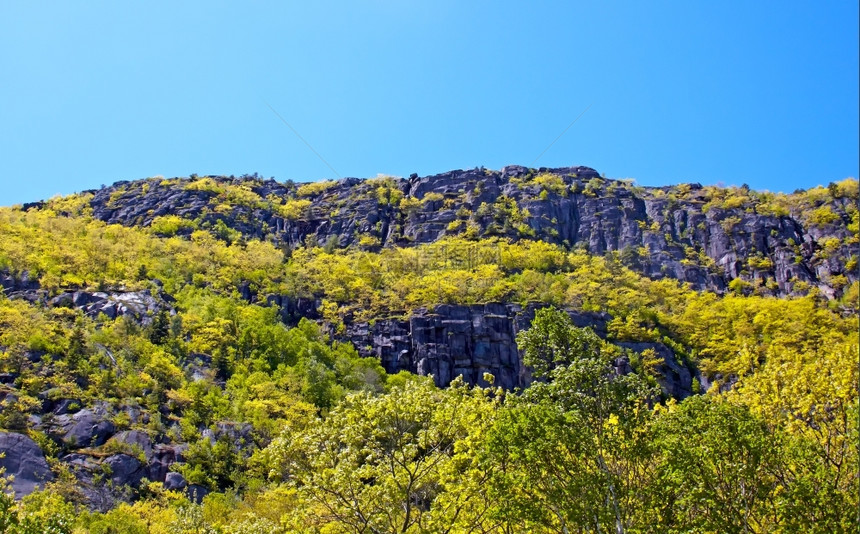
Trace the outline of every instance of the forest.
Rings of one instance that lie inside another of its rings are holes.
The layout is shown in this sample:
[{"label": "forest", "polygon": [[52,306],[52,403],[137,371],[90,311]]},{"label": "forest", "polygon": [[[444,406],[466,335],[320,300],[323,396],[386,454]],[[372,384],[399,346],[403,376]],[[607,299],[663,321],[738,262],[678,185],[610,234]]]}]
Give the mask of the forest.
[{"label": "forest", "polygon": [[[255,209],[268,212],[287,228],[308,228],[312,219],[340,220],[337,206],[319,203],[339,191],[337,182],[283,186],[281,195],[260,195],[263,180],[152,179],[0,210],[0,450],[6,451],[0,462],[0,533],[507,533],[856,532],[860,524],[860,382],[857,180],[849,180],[784,196],[735,188],[637,190],[629,183],[593,178],[582,181],[534,170],[507,182],[529,198],[512,195],[496,203],[459,204],[482,194],[479,186],[458,195],[413,195],[391,178],[353,185],[363,198],[401,224],[398,243],[373,222],[340,242],[315,236],[292,239],[253,224]],[[514,340],[529,386],[501,388],[492,373],[439,385],[431,377],[389,367],[347,336],[356,326],[409,317],[439,305],[476,305],[505,302],[536,309]],[[728,278],[721,290],[646,269],[657,255],[649,246],[600,249],[555,239],[537,207],[572,200],[595,203],[620,191],[666,205],[667,215],[640,221],[643,244],[658,237],[692,269]],[[680,236],[670,212],[686,202],[716,221],[714,228],[730,237],[756,216],[789,222],[818,239],[743,252],[741,272],[727,275],[697,240],[695,225]],[[205,200],[205,207],[184,213],[174,207],[118,222],[99,214],[101,197],[118,209],[156,188]],[[433,240],[406,242],[408,223],[447,209],[453,214]],[[691,378],[692,394],[679,398],[664,387],[662,347]],[[796,278],[778,287],[775,264],[804,264],[830,266],[814,283]],[[576,325],[572,313],[605,314],[606,331]],[[285,316],[283,303],[310,303],[311,313]]]}]

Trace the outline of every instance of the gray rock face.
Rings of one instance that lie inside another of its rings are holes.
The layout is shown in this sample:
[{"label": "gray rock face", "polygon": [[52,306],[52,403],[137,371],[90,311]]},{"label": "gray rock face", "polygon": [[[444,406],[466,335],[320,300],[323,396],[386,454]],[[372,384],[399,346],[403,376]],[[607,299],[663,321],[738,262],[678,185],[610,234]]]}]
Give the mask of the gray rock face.
[{"label": "gray rock face", "polygon": [[81,401],[78,399],[58,399],[53,405],[52,412],[56,415],[65,415],[73,412],[78,410],[81,405]]},{"label": "gray rock face", "polygon": [[76,478],[76,489],[91,509],[105,512],[111,509],[119,502],[126,499],[129,494],[128,487],[115,486],[105,482],[112,481],[112,475],[105,475],[110,468],[106,463],[104,468],[97,458],[85,454],[73,453],[59,458],[63,463],[67,465],[68,469]]},{"label": "gray rock face", "polygon": [[179,479],[173,476],[170,489],[181,489],[185,487],[184,479],[177,473],[170,473],[170,467],[175,463],[183,460],[181,452],[188,448],[187,444],[169,445],[159,444],[153,446],[147,433],[141,431],[134,430],[118,433],[113,439],[134,447],[129,455],[124,452],[110,455],[105,458],[82,451],[64,455],[61,459],[77,479],[77,489],[90,508],[102,511],[108,510],[121,501],[126,501],[134,497],[144,478],[154,482],[166,482],[172,475],[179,475]]},{"label": "gray rock face", "polygon": [[207,495],[211,492],[203,486],[196,484],[190,484],[185,489],[185,493],[188,498],[194,502],[198,504],[202,502],[206,495]]},{"label": "gray rock face", "polygon": [[135,487],[139,485],[141,480],[145,477],[146,473],[145,465],[137,458],[126,454],[117,454],[108,457],[103,462],[109,469],[110,479],[115,487],[124,486],[130,486]]},{"label": "gray rock face", "polygon": [[188,446],[184,444],[180,445],[168,445],[158,444],[153,449],[152,456],[148,463],[148,479],[155,482],[165,482],[170,473],[170,468],[174,463],[184,461],[183,454]]},{"label": "gray rock face", "polygon": [[[433,375],[436,385],[447,386],[455,377],[462,376],[467,383],[485,385],[484,373],[493,374],[495,385],[508,389],[527,386],[532,381],[529,370],[523,365],[516,344],[516,336],[518,332],[529,327],[540,304],[523,308],[519,305],[494,303],[474,306],[440,305],[431,310],[420,309],[407,320],[389,319],[377,320],[372,327],[364,322],[347,326],[344,338],[354,344],[362,356],[373,356],[379,359],[386,371],[393,373],[404,370],[423,375]],[[607,322],[611,319],[606,313],[583,313],[569,312],[574,323],[580,327],[590,327],[605,338]]]},{"label": "gray rock face", "polygon": [[5,468],[5,476],[13,475],[14,479],[11,484],[16,498],[21,498],[42,487],[45,482],[51,481],[54,477],[39,446],[30,438],[22,434],[6,432],[0,432],[0,467]]},{"label": "gray rock face", "polygon": [[0,284],[8,297],[26,300],[32,303],[53,307],[62,307],[80,309],[89,317],[96,318],[103,313],[110,319],[126,316],[143,325],[149,325],[154,315],[163,311],[173,314],[172,297],[164,292],[147,290],[135,291],[114,291],[106,292],[68,291],[50,298],[45,290],[40,289],[38,280],[31,280],[26,272],[17,277],[5,271],[0,271]]},{"label": "gray rock face", "polygon": [[40,286],[38,279],[31,279],[30,274],[26,271],[17,276],[14,276],[7,271],[0,271],[0,286],[6,294],[16,292],[38,290]]},{"label": "gray rock face", "polygon": [[[796,281],[818,288],[826,297],[839,297],[842,276],[850,283],[857,280],[858,273],[843,266],[856,249],[848,243],[849,206],[857,199],[832,199],[827,206],[837,217],[832,223],[803,227],[799,213],[777,214],[761,207],[759,199],[737,209],[707,205],[706,193],[700,184],[645,189],[601,178],[593,168],[579,167],[529,169],[510,165],[497,172],[485,169],[457,170],[431,176],[383,181],[347,178],[301,198],[310,204],[292,218],[284,218],[269,199],[295,199],[297,185],[247,178],[211,177],[219,187],[240,185],[248,187],[262,199],[257,204],[234,204],[229,212],[213,209],[219,193],[207,190],[186,189],[190,180],[121,182],[94,193],[91,203],[95,217],[111,223],[148,226],[161,215],[174,214],[211,226],[221,221],[248,237],[269,239],[292,246],[310,243],[339,247],[358,246],[360,237],[370,237],[365,248],[426,244],[470,230],[472,237],[502,236],[511,239],[538,239],[570,248],[580,247],[593,254],[618,253],[626,265],[652,278],[675,278],[696,288],[724,292],[732,280],[740,279],[753,285],[761,294],[792,295]],[[295,300],[282,307],[290,323],[306,304]],[[844,242],[834,251],[823,252],[822,238],[835,237]],[[253,286],[240,287],[244,299],[254,298]],[[554,182],[546,186],[534,177],[552,175]],[[518,215],[513,213],[500,199],[515,203]],[[15,286],[16,282],[0,277],[3,288]]]},{"label": "gray rock face", "polygon": [[[516,344],[516,333],[529,328],[541,304],[534,304],[523,308],[517,304],[494,304],[469,306],[440,305],[431,310],[421,309],[408,319],[378,319],[372,326],[367,323],[348,324],[343,339],[353,343],[361,355],[377,357],[388,373],[404,370],[425,376],[432,375],[437,386],[446,386],[459,375],[469,384],[488,385],[484,379],[484,372],[494,375],[494,384],[509,390],[528,386],[532,381],[529,368],[524,365]],[[660,362],[657,367],[658,380],[666,396],[682,399],[694,393],[694,381],[701,379],[664,344],[617,342],[618,347],[640,354],[650,348]],[[607,325],[612,318],[608,314],[568,311],[574,325],[581,328],[590,328],[601,337],[607,338]],[[615,362],[618,374],[634,372],[626,355]]]},{"label": "gray rock face", "polygon": [[278,295],[269,295],[266,299],[266,304],[277,306],[280,312],[281,321],[290,326],[297,324],[301,318],[307,318],[313,320],[320,319],[321,317],[318,311],[321,304],[321,300],[317,299],[293,298],[293,297]]},{"label": "gray rock face", "polygon": [[104,444],[115,432],[115,426],[109,419],[106,411],[102,406],[90,409],[84,409],[72,415],[63,415],[56,418],[56,424],[61,429],[63,442],[72,448],[95,447]]},{"label": "gray rock face", "polygon": [[180,491],[186,488],[188,484],[184,477],[180,473],[176,472],[171,472],[166,475],[164,482],[164,489],[172,491]]},{"label": "gray rock face", "polygon": [[82,498],[92,510],[107,511],[119,502],[133,500],[144,478],[154,482],[164,482],[167,489],[182,490],[188,485],[179,473],[170,473],[170,467],[175,463],[183,460],[182,453],[188,446],[184,444],[167,445],[159,444],[153,446],[147,433],[133,430],[119,433],[112,439],[134,446],[133,450],[110,455],[103,458],[89,451],[74,452],[63,456],[59,459],[67,465],[69,470],[76,478],[76,488]]},{"label": "gray rock face", "polygon": [[63,293],[49,300],[47,304],[53,307],[65,307],[81,309],[89,317],[95,318],[104,313],[110,320],[123,316],[128,316],[145,325],[151,323],[153,316],[162,311],[173,312],[169,304],[172,299],[167,295],[163,293],[155,295],[149,290],[131,292],[93,292],[79,291]]}]

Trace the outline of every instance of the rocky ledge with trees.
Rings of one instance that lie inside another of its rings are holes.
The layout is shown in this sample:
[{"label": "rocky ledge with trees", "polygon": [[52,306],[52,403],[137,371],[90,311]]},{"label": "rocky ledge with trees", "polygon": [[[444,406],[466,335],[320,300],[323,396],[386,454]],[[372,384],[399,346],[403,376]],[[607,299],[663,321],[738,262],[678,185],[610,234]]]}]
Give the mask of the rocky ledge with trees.
[{"label": "rocky ledge with trees", "polygon": [[848,180],[787,195],[696,185],[650,188],[607,179],[584,167],[557,169],[457,170],[437,176],[296,184],[246,177],[153,178],[0,211],[0,465],[7,479],[0,497],[0,532],[707,532],[852,532],[858,526],[858,231],[857,180]]}]

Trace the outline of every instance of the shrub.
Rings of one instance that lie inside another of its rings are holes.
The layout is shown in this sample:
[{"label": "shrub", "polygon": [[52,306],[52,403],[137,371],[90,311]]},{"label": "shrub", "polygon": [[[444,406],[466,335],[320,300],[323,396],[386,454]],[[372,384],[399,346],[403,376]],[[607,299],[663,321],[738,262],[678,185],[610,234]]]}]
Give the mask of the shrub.
[{"label": "shrub", "polygon": [[326,181],[314,182],[301,185],[296,189],[296,195],[300,197],[317,196],[329,190],[339,183],[335,180],[328,180]]}]

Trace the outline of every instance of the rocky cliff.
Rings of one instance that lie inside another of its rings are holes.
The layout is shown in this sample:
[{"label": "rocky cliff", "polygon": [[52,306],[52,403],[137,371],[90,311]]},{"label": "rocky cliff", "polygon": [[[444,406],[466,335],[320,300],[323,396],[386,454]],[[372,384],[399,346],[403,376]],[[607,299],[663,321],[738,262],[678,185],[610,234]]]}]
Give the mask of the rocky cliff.
[{"label": "rocky cliff", "polygon": [[[857,237],[856,182],[820,187],[787,195],[753,191],[746,187],[720,188],[689,184],[655,188],[634,186],[631,182],[604,179],[591,167],[539,168],[509,166],[497,171],[483,169],[457,170],[426,177],[355,179],[306,184],[284,183],[252,177],[199,177],[122,182],[90,193],[94,217],[115,224],[148,226],[159,232],[183,234],[204,227],[221,233],[224,239],[249,238],[268,239],[288,248],[311,244],[333,249],[351,247],[373,250],[428,244],[450,236],[472,239],[497,236],[513,240],[536,239],[599,255],[615,254],[624,264],[654,279],[672,278],[689,283],[693,289],[784,296],[816,290],[826,298],[839,297],[843,288],[857,280]],[[461,374],[471,383],[482,383],[484,373],[494,374],[497,384],[507,388],[525,387],[530,379],[516,349],[515,334],[529,325],[536,304],[525,309],[513,304],[486,304],[471,306],[445,306],[417,310],[405,318],[348,323],[338,337],[352,342],[363,355],[378,357],[389,372],[401,370],[433,375],[441,386]],[[695,371],[678,362],[669,347],[663,346],[626,347],[635,353],[650,348],[662,359],[663,390],[677,398],[692,394]],[[267,300],[279,306],[284,323],[294,324],[302,317],[320,320],[318,300],[272,295]],[[571,312],[577,323],[605,333],[608,317]],[[255,298],[244,285],[239,292],[248,300]],[[164,225],[171,216],[186,223]]]},{"label": "rocky cliff", "polygon": [[[516,333],[529,328],[541,304],[535,303],[524,308],[520,305],[492,303],[472,306],[441,305],[431,309],[419,309],[407,319],[381,319],[372,324],[362,323],[350,325],[342,337],[353,343],[362,355],[378,357],[389,374],[404,370],[423,375],[432,375],[437,385],[444,386],[460,375],[468,383],[486,385],[485,372],[493,375],[494,384],[509,390],[528,386],[532,380],[529,369],[523,365],[516,343]],[[678,361],[672,350],[662,343],[617,343],[627,353],[615,361],[618,374],[631,373],[630,354],[652,349],[660,361],[656,369],[660,384],[666,395],[681,399],[691,395],[696,387],[692,381],[701,379],[694,369]],[[592,328],[601,338],[607,336],[607,325],[612,317],[606,313],[568,311],[575,326]]]},{"label": "rocky cliff", "polygon": [[487,169],[458,170],[427,177],[355,179],[301,185],[251,177],[235,178],[216,177],[120,182],[92,193],[91,206],[97,219],[127,225],[156,225],[172,214],[194,223],[178,229],[189,233],[193,227],[228,228],[249,237],[270,239],[289,247],[310,243],[334,247],[361,247],[370,249],[431,243],[447,235],[468,238],[502,236],[511,239],[538,239],[599,255],[615,253],[629,266],[653,278],[671,277],[689,283],[693,288],[725,292],[734,281],[733,288],[784,297],[814,287],[831,299],[858,276],[851,259],[857,255],[855,198],[835,185],[789,195],[777,195],[740,188],[703,187],[697,184],[655,188],[637,187],[628,182],[601,178],[593,168],[581,167],[531,169],[512,165],[495,172]]},{"label": "rocky cliff", "polygon": [[[839,296],[843,287],[857,280],[856,185],[834,184],[788,195],[752,191],[747,187],[722,188],[688,184],[660,188],[638,187],[629,182],[605,179],[589,167],[538,169],[510,165],[497,172],[485,169],[457,170],[426,177],[354,179],[307,184],[283,183],[246,176],[241,178],[212,177],[121,182],[91,193],[93,216],[111,223],[150,226],[158,231],[166,217],[177,216],[188,222],[165,230],[180,233],[206,228],[249,237],[272,240],[288,248],[317,243],[333,249],[351,247],[375,250],[385,247],[429,244],[453,235],[468,239],[498,236],[513,240],[536,239],[599,255],[614,254],[626,265],[654,279],[672,278],[689,283],[693,289],[784,296],[816,290],[829,299]],[[362,354],[377,356],[389,372],[404,370],[433,375],[442,386],[461,373],[471,383],[481,383],[484,372],[492,373],[504,388],[524,387],[530,381],[515,346],[516,332],[527,327],[534,312],[509,303],[470,306],[445,306],[418,310],[405,319],[380,319],[372,323],[350,323],[340,337],[353,343]],[[694,371],[678,363],[667,346],[651,347],[665,361],[663,386],[668,394],[681,397],[691,394]],[[293,325],[302,317],[320,320],[315,300],[270,295],[269,302],[280,306],[283,321]],[[605,333],[607,317],[572,313],[577,322]],[[250,300],[245,286],[239,292]]]}]

